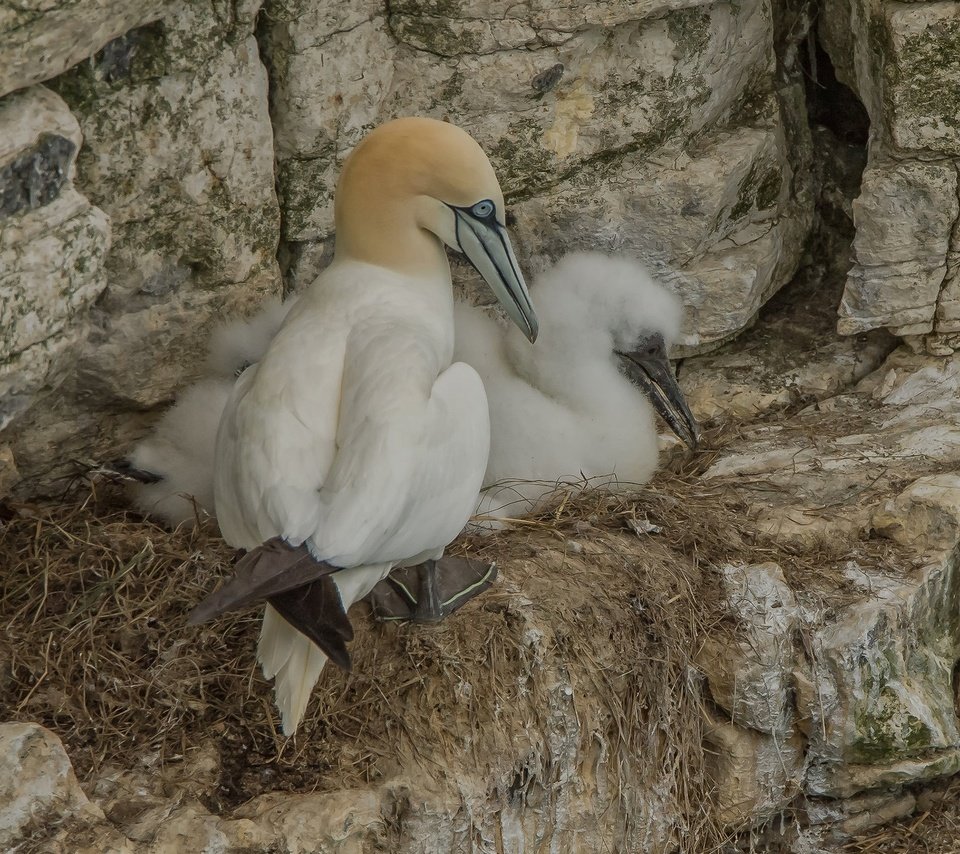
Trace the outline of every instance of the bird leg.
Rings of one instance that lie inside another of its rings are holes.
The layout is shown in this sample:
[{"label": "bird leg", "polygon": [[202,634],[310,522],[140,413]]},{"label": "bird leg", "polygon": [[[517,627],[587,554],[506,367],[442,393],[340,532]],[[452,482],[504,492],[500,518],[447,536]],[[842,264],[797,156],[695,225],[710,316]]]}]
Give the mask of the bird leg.
[{"label": "bird leg", "polygon": [[394,621],[437,622],[450,615],[464,604],[490,587],[497,577],[497,565],[460,557],[444,557],[435,562],[431,561],[417,566],[397,568],[374,588],[369,597],[375,617],[382,621]]},{"label": "bird leg", "polygon": [[433,560],[428,560],[418,566],[419,582],[419,592],[418,601],[414,610],[412,618],[415,622],[440,622],[443,618],[437,576],[437,562]]}]

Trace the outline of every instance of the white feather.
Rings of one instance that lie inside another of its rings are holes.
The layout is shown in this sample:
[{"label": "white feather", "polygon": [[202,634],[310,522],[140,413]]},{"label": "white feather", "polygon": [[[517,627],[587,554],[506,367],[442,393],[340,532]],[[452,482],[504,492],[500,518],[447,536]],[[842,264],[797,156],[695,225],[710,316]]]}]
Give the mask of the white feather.
[{"label": "white feather", "polygon": [[224,323],[213,330],[209,344],[206,366],[209,375],[185,389],[171,408],[162,416],[148,436],[137,444],[127,458],[133,467],[161,478],[158,482],[150,484],[134,483],[129,488],[134,503],[143,513],[175,526],[196,520],[195,506],[210,515],[214,514],[213,460],[217,431],[221,414],[232,391],[238,374],[247,366],[260,360],[296,300],[292,298],[283,303],[278,299],[270,299],[253,318]]},{"label": "white feather", "polygon": [[249,319],[231,321],[214,328],[209,342],[206,366],[208,374],[233,380],[244,367],[259,362],[297,298],[293,297],[284,302],[277,298],[268,299],[259,311]]},{"label": "white feather", "polygon": [[[459,532],[473,508],[482,481],[489,444],[489,423],[483,386],[476,372],[465,364],[450,365],[453,349],[452,302],[449,280],[423,281],[368,264],[336,261],[291,310],[262,360],[242,374],[221,417],[216,449],[215,500],[220,529],[230,544],[250,549],[277,535],[296,545],[306,542],[315,557],[345,568],[334,576],[346,609],[369,592],[396,562],[439,553]],[[323,663],[272,617],[260,638],[265,672],[275,674],[278,706],[284,715],[284,733],[294,733]]]},{"label": "white feather", "polygon": [[292,734],[303,717],[313,688],[320,676],[327,658],[315,644],[291,625],[269,605],[265,609],[257,651],[257,656],[266,678],[275,680],[275,694],[284,734]]},{"label": "white feather", "polygon": [[196,518],[194,500],[201,511],[214,514],[213,477],[214,446],[220,415],[234,386],[233,379],[210,378],[202,380],[184,391],[174,406],[163,415],[150,434],[135,447],[128,458],[133,467],[163,478],[159,482],[150,484],[134,483],[130,488],[134,503],[145,514],[162,520],[173,526],[191,522]]},{"label": "white feather", "polygon": [[540,336],[534,348],[492,317],[468,306],[455,306],[456,356],[474,366],[484,380],[490,404],[491,452],[478,514],[500,516],[523,515],[564,481],[576,487],[646,482],[657,468],[658,444],[654,410],[645,396],[622,374],[614,351],[631,350],[640,336],[660,331],[668,345],[678,335],[681,313],[680,300],[655,281],[644,267],[631,259],[586,252],[570,253],[532,285],[540,317]]}]

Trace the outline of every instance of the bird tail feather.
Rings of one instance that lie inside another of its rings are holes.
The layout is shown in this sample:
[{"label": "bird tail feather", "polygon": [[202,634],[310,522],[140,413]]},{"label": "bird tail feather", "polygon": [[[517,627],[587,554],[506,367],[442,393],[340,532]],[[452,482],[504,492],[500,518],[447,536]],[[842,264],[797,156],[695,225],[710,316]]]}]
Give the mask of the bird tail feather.
[{"label": "bird tail feather", "polygon": [[296,731],[304,715],[312,690],[319,678],[327,658],[315,644],[286,621],[273,607],[268,605],[265,611],[258,648],[258,655],[265,677],[274,679],[276,703],[281,714],[283,734],[291,737]]},{"label": "bird tail feather", "polygon": [[[292,625],[271,605],[266,606],[258,647],[258,658],[266,678],[275,680],[275,695],[277,707],[281,714],[283,734],[289,737],[294,735],[304,715],[313,688],[317,682],[328,658],[313,642]],[[392,564],[387,563],[341,570],[330,577],[335,580],[345,612],[355,602],[367,595],[379,581],[388,574]]]}]

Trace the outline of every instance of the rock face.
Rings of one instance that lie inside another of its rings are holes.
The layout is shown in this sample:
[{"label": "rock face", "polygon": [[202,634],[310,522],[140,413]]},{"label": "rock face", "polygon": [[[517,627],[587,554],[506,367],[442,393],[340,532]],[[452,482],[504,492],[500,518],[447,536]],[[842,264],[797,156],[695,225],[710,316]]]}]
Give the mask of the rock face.
[{"label": "rock face", "polygon": [[[95,211],[103,230],[108,217],[114,234],[109,254],[102,238],[95,253],[84,233],[64,235],[72,254],[83,259],[70,261],[76,297],[44,315],[47,326],[58,324],[65,338],[76,339],[87,328],[64,318],[98,298],[84,346],[76,349],[70,369],[50,380],[36,367],[46,389],[59,388],[12,426],[12,446],[25,488],[59,473],[69,457],[84,459],[118,441],[117,433],[134,423],[126,412],[145,409],[169,399],[201,353],[204,332],[215,318],[241,312],[281,288],[276,253],[280,217],[274,187],[272,132],[267,107],[267,78],[252,31],[257,4],[225,7],[203,3],[185,5],[155,22],[126,32],[88,60],[50,83],[60,97],[52,96],[74,130],[60,148],[38,151],[36,158],[68,157],[77,160],[75,185],[101,208]],[[41,272],[13,268],[13,281],[22,289]],[[33,330],[29,307],[13,303],[16,322]],[[56,225],[46,206],[31,215],[45,231]],[[47,90],[31,89],[3,100],[11,111],[19,101]],[[3,208],[18,204],[16,194],[5,190]],[[37,244],[41,258],[51,258],[51,248]],[[45,287],[67,290],[47,275]],[[49,332],[32,331],[48,347]],[[50,447],[56,446],[63,455],[51,460]],[[16,162],[8,180],[17,186]],[[74,215],[74,231],[84,221]]]},{"label": "rock face", "polygon": [[915,336],[914,345],[939,354],[952,351],[960,326],[957,271],[960,254],[960,206],[958,202],[957,168],[960,163],[960,126],[957,122],[960,73],[960,2],[902,4],[885,0],[842,0],[824,5],[820,18],[820,35],[842,81],[856,92],[870,115],[869,164],[854,215],[857,232],[855,258],[840,311],[840,331],[853,333],[884,326],[901,335]]},{"label": "rock face", "polygon": [[707,638],[699,657],[712,699],[730,719],[716,719],[706,733],[707,742],[715,747],[713,774],[718,792],[720,818],[734,827],[762,821],[778,814],[801,789],[805,767],[804,743],[795,723],[789,699],[792,688],[796,654],[793,646],[800,623],[797,602],[778,565],[772,563],[752,565],[729,565],[721,568],[724,591],[730,615],[741,627],[734,638],[719,632]]},{"label": "rock face", "polygon": [[106,287],[105,258],[110,241],[109,219],[76,188],[75,161],[83,139],[76,120],[60,97],[39,86],[0,100],[0,329],[0,430],[29,407],[41,391],[57,386],[85,337],[89,308]]},{"label": "rock face", "polygon": [[268,3],[264,43],[273,86],[272,102],[288,274],[295,288],[309,282],[328,257],[332,226],[332,182],[344,158],[367,129],[394,115],[417,113],[450,119],[469,130],[491,155],[514,215],[521,259],[532,271],[571,248],[620,249],[641,255],[663,271],[691,306],[684,344],[687,351],[708,348],[738,332],[795,270],[810,223],[809,140],[792,132],[796,82],[777,80],[773,23],[766,3],[601,4],[574,9],[537,3],[489,4],[481,16],[473,6],[419,2],[351,5],[294,1]]},{"label": "rock face", "polygon": [[39,725],[22,723],[0,723],[0,845],[11,851],[17,842],[22,842],[36,826],[52,825],[69,818],[78,816],[93,820],[102,819],[103,814],[89,802],[80,787],[63,746],[55,735]]},{"label": "rock face", "polygon": [[[782,738],[800,729],[806,738],[804,793],[826,822],[857,813],[856,797],[881,797],[872,814],[878,817],[902,787],[960,771],[960,728],[955,697],[957,664],[960,659],[960,579],[957,556],[960,545],[960,482],[955,471],[960,463],[958,377],[956,361],[914,355],[903,347],[853,391],[828,399],[779,424],[759,427],[729,449],[704,475],[710,483],[724,484],[745,498],[760,529],[776,541],[794,543],[797,549],[853,549],[839,576],[793,586],[800,607],[791,613],[804,644],[793,648],[790,680],[797,701],[780,730]],[[712,694],[736,722],[762,731],[774,698],[788,698],[779,646],[770,638],[751,645],[752,656],[714,655],[726,663],[711,676]],[[766,606],[763,627],[783,609]],[[779,604],[790,604],[787,595],[778,595]],[[864,817],[849,826],[859,829]]]},{"label": "rock face", "polygon": [[111,40],[134,27],[158,18],[167,4],[158,0],[142,0],[132,3],[125,0],[65,0],[61,2],[47,2],[43,0],[27,0],[15,5],[11,4],[0,13],[0,42],[4,47],[4,62],[0,72],[0,97],[10,92],[50,79],[97,52]]}]

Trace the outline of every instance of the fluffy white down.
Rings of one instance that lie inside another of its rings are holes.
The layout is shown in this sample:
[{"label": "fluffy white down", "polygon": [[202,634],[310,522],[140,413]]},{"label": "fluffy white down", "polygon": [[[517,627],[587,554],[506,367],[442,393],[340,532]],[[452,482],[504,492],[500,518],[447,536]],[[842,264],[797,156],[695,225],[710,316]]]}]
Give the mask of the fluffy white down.
[{"label": "fluffy white down", "polygon": [[668,345],[678,335],[682,308],[678,298],[654,280],[644,266],[630,259],[580,251],[569,255],[539,277],[532,288],[540,316],[540,336],[534,348],[491,316],[464,305],[455,306],[456,356],[477,368],[489,393],[492,446],[477,514],[501,517],[523,515],[564,482],[578,486],[646,483],[658,465],[658,443],[654,410],[645,396],[621,372],[615,351],[631,351],[642,336],[660,331]]},{"label": "fluffy white down", "polygon": [[206,365],[209,374],[234,380],[241,369],[260,361],[297,298],[292,297],[285,301],[275,297],[267,300],[256,314],[249,319],[232,321],[216,327],[211,334]]},{"label": "fluffy white down", "polygon": [[238,373],[261,359],[295,301],[294,296],[285,302],[273,297],[251,318],[230,321],[214,328],[207,349],[206,370],[209,375],[185,389],[174,404],[160,419],[150,434],[138,443],[127,458],[135,468],[160,476],[161,480],[153,484],[132,483],[129,488],[132,501],[144,514],[161,520],[174,527],[183,524],[192,525],[201,511],[214,516],[213,459],[217,430],[222,412],[233,389]]},{"label": "fluffy white down", "polygon": [[221,414],[235,384],[232,375],[229,379],[217,377],[204,379],[187,388],[174,405],[159,420],[150,435],[137,444],[128,459],[135,468],[161,476],[160,482],[148,484],[135,483],[130,486],[132,501],[146,515],[161,519],[174,527],[184,523],[192,524],[200,511],[214,513],[213,474],[215,440]]}]

